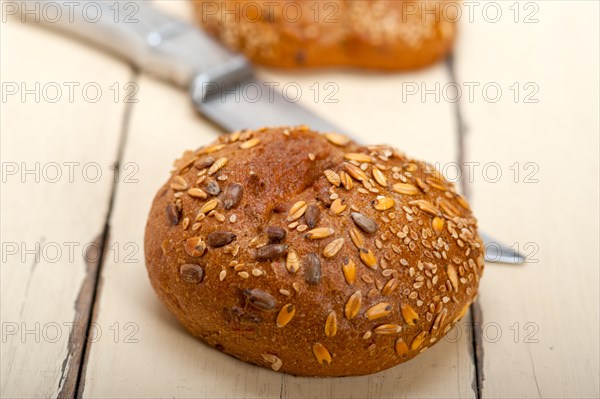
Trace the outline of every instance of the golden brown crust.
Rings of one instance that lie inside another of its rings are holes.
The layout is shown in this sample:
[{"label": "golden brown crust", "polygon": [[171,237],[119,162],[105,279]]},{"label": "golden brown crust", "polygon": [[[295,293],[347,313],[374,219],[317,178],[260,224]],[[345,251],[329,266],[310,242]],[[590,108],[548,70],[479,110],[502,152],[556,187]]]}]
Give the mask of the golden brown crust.
[{"label": "golden brown crust", "polygon": [[347,66],[388,70],[403,70],[419,68],[432,63],[441,58],[450,50],[456,33],[456,4],[446,0],[439,1],[373,0],[338,0],[325,2],[288,0],[277,1],[263,0],[230,0],[217,2],[210,0],[195,0],[198,20],[205,30],[229,47],[244,54],[256,63],[286,68],[337,66]]},{"label": "golden brown crust", "polygon": [[476,295],[483,268],[483,246],[477,234],[476,222],[465,200],[430,165],[408,158],[387,146],[361,147],[339,135],[321,135],[303,127],[237,132],[220,138],[215,144],[185,154],[177,163],[169,181],[159,190],[149,215],[145,238],[146,263],[152,285],[163,302],[192,333],[222,351],[248,362],[298,375],[329,376],[361,375],[380,371],[412,358],[440,339],[464,313]]}]

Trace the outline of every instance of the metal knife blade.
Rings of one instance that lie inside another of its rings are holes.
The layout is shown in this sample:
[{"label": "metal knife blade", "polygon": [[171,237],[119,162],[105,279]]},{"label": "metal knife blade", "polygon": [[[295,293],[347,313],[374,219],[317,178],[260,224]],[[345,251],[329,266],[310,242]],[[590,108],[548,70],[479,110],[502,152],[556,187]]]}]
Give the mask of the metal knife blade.
[{"label": "metal knife blade", "polygon": [[203,115],[228,132],[245,129],[259,128],[265,126],[289,126],[306,125],[318,131],[330,132],[335,131],[341,132],[340,128],[299,105],[289,101],[271,85],[255,78],[251,70],[245,70],[240,71],[246,74],[237,80],[224,82],[217,79],[212,79],[206,74],[199,75],[193,83],[191,95],[196,109]]},{"label": "metal knife blade", "polygon": [[[252,68],[246,59],[225,49],[197,28],[177,20],[143,1],[134,1],[107,3],[90,0],[80,0],[77,4],[82,7],[88,3],[100,8],[99,19],[89,20],[76,13],[74,19],[71,10],[74,2],[62,0],[52,0],[53,6],[61,9],[61,15],[72,17],[49,21],[33,17],[34,21],[92,43],[119,56],[142,70],[181,86],[189,86],[192,100],[199,112],[227,131],[266,126],[298,125],[305,124],[316,130],[343,132],[336,126],[293,102],[289,101],[271,86],[255,78]],[[525,258],[517,252],[499,243],[485,234],[480,233],[486,246],[486,260],[490,262],[519,264],[524,262]],[[25,8],[12,7],[6,14],[20,15],[21,22],[31,22]],[[132,6],[136,14],[133,20],[118,19],[114,15],[129,15]],[[40,7],[50,0],[30,1]],[[259,96],[248,95],[253,89]]]},{"label": "metal knife blade", "polygon": [[479,231],[480,236],[484,242],[485,248],[485,260],[489,262],[515,264],[522,264],[526,262],[526,258],[514,249],[500,243],[488,235],[484,232]]}]

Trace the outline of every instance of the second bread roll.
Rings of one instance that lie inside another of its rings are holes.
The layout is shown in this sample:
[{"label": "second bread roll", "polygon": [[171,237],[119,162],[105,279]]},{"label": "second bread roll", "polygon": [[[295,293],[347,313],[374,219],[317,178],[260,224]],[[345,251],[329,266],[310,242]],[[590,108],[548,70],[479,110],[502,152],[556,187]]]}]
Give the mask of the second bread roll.
[{"label": "second bread roll", "polygon": [[229,0],[225,1],[195,0],[197,19],[205,30],[232,49],[243,53],[254,62],[274,67],[295,68],[337,66],[346,66],[385,70],[403,70],[419,68],[430,64],[442,58],[451,48],[456,32],[457,2],[446,0],[428,1],[377,0],[296,1],[292,0],[271,1],[267,0]]}]

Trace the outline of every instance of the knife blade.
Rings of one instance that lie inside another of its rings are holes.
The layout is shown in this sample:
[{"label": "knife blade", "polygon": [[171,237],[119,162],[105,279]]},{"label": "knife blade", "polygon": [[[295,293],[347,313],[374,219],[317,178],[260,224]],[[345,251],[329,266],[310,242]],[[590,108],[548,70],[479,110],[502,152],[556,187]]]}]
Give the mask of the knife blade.
[{"label": "knife blade", "polygon": [[307,125],[316,130],[323,131],[342,131],[338,127],[304,108],[287,100],[273,85],[256,78],[252,69],[244,59],[236,58],[215,70],[210,70],[198,75],[194,80],[191,87],[191,98],[196,108],[201,114],[215,123],[227,132],[245,129],[258,128],[264,126],[282,126]]},{"label": "knife blade", "polygon": [[[111,2],[85,0],[74,2],[67,0],[38,0],[28,2],[28,6],[13,4],[4,10],[6,15],[19,15],[22,22],[33,22],[45,25],[101,47],[107,50],[144,71],[183,87],[189,87],[192,101],[198,111],[226,131],[257,128],[264,126],[307,125],[316,130],[341,132],[360,142],[328,121],[287,99],[271,85],[256,78],[250,63],[242,56],[224,48],[199,29],[174,18],[143,1]],[[481,232],[486,247],[485,258],[487,262],[518,264],[525,263],[525,257]],[[48,20],[30,12],[32,8],[42,9],[45,3],[50,3],[61,11],[61,17]],[[91,5],[98,11],[93,20],[74,9],[74,5],[84,6]],[[257,95],[246,95],[253,92]]]}]

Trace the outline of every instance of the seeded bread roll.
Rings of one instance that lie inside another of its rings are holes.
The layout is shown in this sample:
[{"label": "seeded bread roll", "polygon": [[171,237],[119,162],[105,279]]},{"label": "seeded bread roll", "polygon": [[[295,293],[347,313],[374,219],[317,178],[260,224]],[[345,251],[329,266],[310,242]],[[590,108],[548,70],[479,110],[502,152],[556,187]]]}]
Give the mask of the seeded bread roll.
[{"label": "seeded bread roll", "polygon": [[236,132],[220,138],[216,143],[185,154],[154,200],[146,228],[145,241],[146,263],[151,283],[161,300],[190,332],[217,349],[245,361],[296,375],[321,376],[361,375],[380,371],[412,358],[436,342],[464,315],[477,293],[479,279],[484,269],[483,246],[468,204],[432,166],[406,157],[388,146],[361,147],[340,134],[320,134],[303,127]]},{"label": "seeded bread roll", "polygon": [[210,0],[195,0],[197,18],[206,31],[232,49],[243,53],[256,63],[277,67],[292,68],[304,67],[347,66],[387,70],[402,70],[418,68],[432,63],[441,58],[450,50],[456,33],[457,3],[449,0],[435,1],[371,0],[302,1],[292,0],[277,1],[265,0],[229,0],[218,2]]}]

